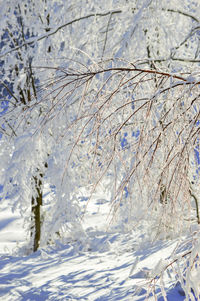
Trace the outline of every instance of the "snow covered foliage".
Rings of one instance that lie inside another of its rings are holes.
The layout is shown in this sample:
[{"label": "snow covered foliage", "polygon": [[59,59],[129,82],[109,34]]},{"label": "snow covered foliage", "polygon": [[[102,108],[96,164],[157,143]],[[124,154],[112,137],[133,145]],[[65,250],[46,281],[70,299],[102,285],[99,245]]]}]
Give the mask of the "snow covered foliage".
[{"label": "snow covered foliage", "polygon": [[[110,213],[108,217],[108,229],[114,231],[133,231],[133,229],[143,229],[144,235],[152,240],[158,238],[171,238],[181,233],[186,233],[192,223],[200,223],[198,203],[199,199],[199,92],[200,78],[199,65],[200,61],[199,6],[198,1],[159,1],[155,0],[129,1],[56,1],[40,0],[36,1],[18,0],[0,4],[1,23],[0,32],[2,49],[0,56],[2,69],[1,74],[1,100],[6,108],[0,116],[2,137],[0,141],[2,197],[14,208],[19,208],[23,216],[32,251],[36,251],[39,247],[52,243],[59,239],[65,241],[69,239],[77,240],[81,237],[87,240],[87,234],[82,226],[84,211],[78,198],[83,188],[87,191],[88,204],[100,185],[104,186],[106,196],[110,202]],[[188,299],[199,295],[198,272],[199,243],[197,239],[189,254],[190,258],[180,282]],[[158,269],[158,274],[164,272],[166,265],[161,264]],[[44,198],[45,191],[51,194],[51,198]]]}]

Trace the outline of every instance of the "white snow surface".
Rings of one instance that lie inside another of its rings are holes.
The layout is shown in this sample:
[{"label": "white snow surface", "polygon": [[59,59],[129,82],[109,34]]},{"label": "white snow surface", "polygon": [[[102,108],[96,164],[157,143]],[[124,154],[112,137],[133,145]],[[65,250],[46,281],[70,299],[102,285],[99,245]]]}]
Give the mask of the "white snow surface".
[{"label": "white snow surface", "polygon": [[[173,251],[177,244],[177,240],[151,242],[143,241],[142,233],[136,232],[129,233],[111,232],[106,231],[107,225],[107,216],[109,212],[109,203],[99,195],[90,201],[87,210],[83,223],[85,230],[88,235],[87,241],[82,240],[72,241],[43,248],[40,248],[37,252],[27,255],[22,254],[23,246],[26,238],[26,234],[23,228],[23,222],[18,213],[13,214],[9,208],[5,208],[6,204],[1,204],[0,213],[0,300],[9,301],[20,300],[94,300],[98,301],[117,300],[155,300],[155,296],[151,296],[146,299],[147,293],[150,288],[151,277],[155,271],[155,267],[160,267],[170,255]],[[179,285],[171,287],[170,278],[165,280],[168,288],[166,293],[168,301],[185,300],[184,293]],[[158,300],[164,300],[158,293]],[[159,292],[159,287],[155,286],[155,290]],[[81,201],[86,204],[87,201]]]}]

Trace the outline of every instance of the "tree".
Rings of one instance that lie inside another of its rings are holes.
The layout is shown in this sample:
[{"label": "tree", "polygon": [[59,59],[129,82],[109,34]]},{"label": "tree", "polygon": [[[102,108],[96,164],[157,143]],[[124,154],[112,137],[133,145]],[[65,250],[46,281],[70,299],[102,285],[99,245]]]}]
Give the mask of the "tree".
[{"label": "tree", "polygon": [[[18,44],[11,45],[7,42],[0,57],[5,59],[2,83],[9,93],[9,110],[3,117],[4,126],[3,131],[13,137],[10,141],[4,133],[1,143],[4,143],[4,193],[13,196],[12,202],[21,208],[30,223],[31,202],[33,211],[37,210],[39,224],[34,226],[38,235],[33,248],[34,252],[41,245],[53,240],[67,232],[76,239],[81,230],[81,220],[82,214],[78,201],[77,192],[79,188],[84,186],[91,187],[91,196],[100,182],[107,183],[111,192],[112,212],[110,220],[114,225],[113,217],[118,228],[131,229],[142,224],[145,230],[155,236],[169,236],[188,226],[185,219],[191,220],[194,207],[198,218],[198,206],[193,206],[191,197],[198,199],[193,187],[199,185],[199,163],[198,159],[199,145],[199,75],[197,67],[199,63],[199,35],[198,2],[185,1],[164,1],[158,6],[157,1],[117,1],[114,6],[113,1],[94,1],[83,6],[82,0],[69,7],[63,0],[59,7],[57,2],[39,1],[37,8],[32,1],[16,3],[14,7],[10,4],[11,11],[3,6],[4,21],[1,36],[5,35],[5,30],[9,28],[10,36],[17,35]],[[54,202],[44,204],[42,198],[42,186],[44,182],[54,186]],[[15,33],[13,24],[17,24],[20,28]],[[13,146],[8,157],[8,143]],[[12,83],[11,88],[7,83],[6,78]],[[20,76],[20,83],[15,79]]]},{"label": "tree", "polygon": [[[8,55],[5,61],[2,61],[3,69],[3,78],[2,82],[4,97],[7,96],[6,101],[10,102],[10,114],[4,117],[7,125],[6,134],[13,136],[19,136],[20,134],[15,130],[16,118],[12,116],[13,109],[12,106],[23,111],[26,107],[30,106],[34,99],[37,99],[37,84],[40,79],[33,70],[32,65],[35,55],[35,46],[27,44],[26,41],[38,34],[35,30],[40,29],[42,25],[44,32],[49,32],[50,15],[47,10],[45,1],[40,1],[37,8],[33,2],[25,2],[18,1],[13,5],[11,2],[9,7],[2,6],[2,13],[6,15],[5,21],[2,27],[2,44],[4,45],[3,50],[16,48],[16,50],[13,54],[12,58]],[[39,246],[39,244],[41,233],[41,210],[43,195],[43,180],[44,175],[38,167],[36,167],[32,179],[32,186],[36,193],[31,198],[31,237],[33,240],[33,250],[36,251]],[[47,45],[45,44],[42,50],[44,55],[45,51],[49,54],[51,51],[51,45]],[[29,121],[26,121],[25,127],[28,126]],[[47,164],[44,161],[44,164],[47,168]],[[23,48],[22,44],[26,44]],[[9,82],[5,78],[9,78]],[[4,134],[6,130],[3,128]]]}]

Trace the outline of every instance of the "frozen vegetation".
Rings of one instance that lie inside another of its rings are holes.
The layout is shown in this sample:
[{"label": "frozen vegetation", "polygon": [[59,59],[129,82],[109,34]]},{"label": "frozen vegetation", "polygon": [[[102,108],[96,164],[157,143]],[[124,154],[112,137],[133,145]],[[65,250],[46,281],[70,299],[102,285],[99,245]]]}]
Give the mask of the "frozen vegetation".
[{"label": "frozen vegetation", "polygon": [[75,0],[71,1],[57,0],[9,0],[0,2],[0,67],[0,296],[2,300],[167,300],[200,300],[200,237],[199,187],[200,157],[199,151],[200,113],[200,6],[198,0],[126,0]]}]

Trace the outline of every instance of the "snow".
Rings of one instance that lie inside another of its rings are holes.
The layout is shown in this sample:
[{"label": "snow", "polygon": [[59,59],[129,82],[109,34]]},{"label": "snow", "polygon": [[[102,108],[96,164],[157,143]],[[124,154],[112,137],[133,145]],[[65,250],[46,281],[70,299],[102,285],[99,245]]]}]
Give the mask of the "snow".
[{"label": "snow", "polygon": [[2,205],[0,208],[0,254],[8,253],[12,252],[12,250],[24,243],[26,237],[24,231],[23,226],[23,222],[19,213],[17,212],[16,211],[14,215],[10,209],[2,208]]},{"label": "snow", "polygon": [[[108,214],[110,209],[108,201],[99,194],[94,198],[89,201],[83,222],[83,226],[87,235],[87,241],[85,237],[76,241],[67,241],[64,243],[59,243],[55,246],[50,246],[40,249],[36,252],[28,255],[24,255],[24,245],[26,238],[26,234],[23,229],[23,225],[22,220],[17,212],[13,214],[8,208],[5,208],[6,204],[1,204],[0,219],[0,299],[5,301],[20,300],[92,300],[100,301],[115,300],[133,300],[138,301],[146,300],[147,293],[150,288],[152,278],[159,269],[162,270],[163,265],[167,265],[166,258],[170,256],[177,244],[177,240],[151,242],[144,240],[141,233],[137,232],[128,233],[105,231],[108,227],[107,220]],[[167,300],[171,301],[185,299],[184,293],[179,284],[173,288],[168,276],[165,283],[169,289],[167,292]],[[88,202],[88,198],[82,198],[83,207]],[[153,296],[147,299],[148,300],[156,300]],[[155,289],[158,293],[159,289],[156,285]],[[162,296],[158,300],[164,300]]]}]

